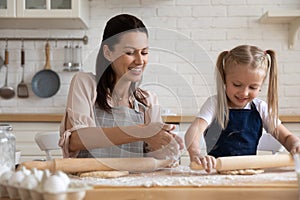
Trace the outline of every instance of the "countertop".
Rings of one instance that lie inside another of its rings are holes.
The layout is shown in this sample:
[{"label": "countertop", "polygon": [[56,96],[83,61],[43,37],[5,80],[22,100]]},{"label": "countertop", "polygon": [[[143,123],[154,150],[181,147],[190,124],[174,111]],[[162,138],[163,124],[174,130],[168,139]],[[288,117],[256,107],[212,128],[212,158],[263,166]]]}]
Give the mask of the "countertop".
[{"label": "countertop", "polygon": [[[11,113],[4,113],[0,114],[0,122],[48,122],[58,123],[62,120],[63,114],[57,113],[25,113],[21,114]],[[174,115],[170,116],[164,116],[162,117],[164,122],[169,123],[190,123],[194,120],[195,116],[189,115],[180,115],[172,116]],[[281,115],[280,118],[282,122],[289,123],[300,123],[300,115]]]},{"label": "countertop", "polygon": [[100,198],[113,200],[124,199],[156,199],[169,200],[184,199],[195,200],[203,199],[210,200],[208,199],[253,200],[273,200],[278,199],[298,200],[298,194],[297,176],[293,168],[266,169],[264,173],[255,175],[221,175],[214,172],[210,175],[203,171],[190,171],[186,165],[176,169],[157,171],[152,173],[132,174],[128,177],[122,177],[114,179],[99,179],[83,180],[94,184],[94,189],[87,191],[85,200],[95,200]]},{"label": "countertop", "polygon": [[[90,184],[92,189],[86,191],[86,195],[84,200],[96,200],[100,199],[115,200],[132,200],[136,199],[151,200],[181,200],[185,199],[192,200],[197,200],[201,199],[210,200],[226,199],[227,200],[281,200],[298,200],[298,189],[296,173],[292,167],[266,169],[264,173],[253,175],[222,175],[215,172],[208,174],[203,171],[191,171],[188,166],[180,166],[172,169],[163,169],[152,172],[131,174],[128,176],[108,179],[98,178],[80,178],[75,176],[71,176],[72,182],[77,182]],[[6,200],[9,198],[0,198],[2,200]]]}]

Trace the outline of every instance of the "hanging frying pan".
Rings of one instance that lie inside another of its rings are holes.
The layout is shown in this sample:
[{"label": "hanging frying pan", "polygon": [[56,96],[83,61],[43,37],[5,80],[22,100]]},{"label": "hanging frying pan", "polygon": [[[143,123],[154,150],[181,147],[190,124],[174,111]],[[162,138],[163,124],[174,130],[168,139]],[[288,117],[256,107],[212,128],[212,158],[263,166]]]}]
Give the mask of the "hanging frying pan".
[{"label": "hanging frying pan", "polygon": [[47,98],[52,96],[56,94],[60,87],[60,79],[57,73],[52,70],[51,71],[50,58],[50,46],[48,42],[47,42],[45,46],[46,62],[43,70],[41,70],[35,74],[33,78],[31,83],[34,94],[42,98]]}]

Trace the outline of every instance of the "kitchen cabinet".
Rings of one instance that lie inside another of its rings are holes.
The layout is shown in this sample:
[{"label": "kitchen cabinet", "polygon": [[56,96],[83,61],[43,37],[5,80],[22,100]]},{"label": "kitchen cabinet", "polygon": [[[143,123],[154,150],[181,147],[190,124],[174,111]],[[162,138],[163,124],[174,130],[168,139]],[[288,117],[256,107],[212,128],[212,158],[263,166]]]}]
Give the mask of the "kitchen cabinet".
[{"label": "kitchen cabinet", "polygon": [[286,23],[290,26],[289,27],[288,43],[290,49],[293,48],[295,42],[297,37],[297,34],[300,28],[300,10],[298,9],[296,10],[278,10],[268,11],[263,14],[260,19],[260,22],[263,23]]},{"label": "kitchen cabinet", "polygon": [[16,17],[16,0],[0,0],[0,15],[1,19],[3,17]]},{"label": "kitchen cabinet", "polygon": [[89,11],[89,0],[0,0],[0,28],[13,29],[19,28],[20,29],[88,29]]}]

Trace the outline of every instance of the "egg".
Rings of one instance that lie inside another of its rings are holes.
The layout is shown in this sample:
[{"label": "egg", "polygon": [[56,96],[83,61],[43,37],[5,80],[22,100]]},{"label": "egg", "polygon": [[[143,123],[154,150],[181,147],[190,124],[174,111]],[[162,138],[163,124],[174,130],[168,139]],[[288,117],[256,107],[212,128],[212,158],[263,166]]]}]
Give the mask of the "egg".
[{"label": "egg", "polygon": [[20,187],[28,189],[33,189],[37,187],[39,183],[39,182],[35,176],[34,174],[29,174],[31,175],[26,176],[20,184]]},{"label": "egg", "polygon": [[62,178],[57,175],[53,175],[46,179],[43,185],[43,191],[45,192],[52,193],[56,193],[65,192],[67,190],[68,186]]},{"label": "egg", "polygon": [[15,187],[19,186],[20,182],[23,181],[24,177],[25,179],[25,173],[24,175],[23,171],[20,170],[20,171],[15,172],[8,181],[8,185],[13,186],[17,186]]},{"label": "egg", "polygon": [[56,174],[57,175],[62,179],[63,179],[63,180],[67,186],[68,185],[70,184],[70,179],[67,174],[61,171],[57,171]]},{"label": "egg", "polygon": [[20,172],[21,170],[24,174],[26,176],[31,174],[31,171],[27,169],[25,169],[27,168],[23,166],[20,168]]},{"label": "egg", "polygon": [[43,173],[45,173],[41,170],[39,170],[35,168],[34,167],[31,171],[31,172],[40,183],[43,177]]}]

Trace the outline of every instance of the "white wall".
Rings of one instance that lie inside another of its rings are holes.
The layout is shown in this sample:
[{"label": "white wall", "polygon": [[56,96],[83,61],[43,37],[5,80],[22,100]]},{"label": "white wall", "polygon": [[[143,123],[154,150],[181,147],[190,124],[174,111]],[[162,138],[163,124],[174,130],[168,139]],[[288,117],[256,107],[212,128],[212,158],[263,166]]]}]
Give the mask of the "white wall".
[{"label": "white wall", "polygon": [[[294,49],[288,49],[288,24],[263,24],[258,21],[265,11],[276,9],[300,9],[300,0],[294,0],[164,0],[91,0],[90,5],[90,28],[86,30],[0,30],[0,37],[9,37],[80,37],[86,34],[89,38],[89,45],[83,45],[84,71],[94,71],[95,60],[105,23],[110,17],[120,13],[131,13],[142,19],[149,28],[150,32],[150,57],[149,64],[144,77],[144,87],[156,91],[163,107],[166,107],[179,114],[195,114],[203,102],[214,90],[213,67],[217,56],[221,51],[230,49],[239,44],[250,44],[257,45],[264,49],[273,49],[277,51],[279,67],[280,115],[300,115],[300,69],[299,64],[300,42],[298,33]],[[43,99],[36,97],[30,89],[30,99],[21,99],[17,97],[9,100],[0,99],[0,113],[12,113],[16,112],[31,113],[63,113],[70,80],[74,73],[62,71],[63,57],[63,48],[66,42],[51,42],[51,61],[52,69],[58,72],[62,82],[60,90],[54,97]],[[36,72],[42,69],[45,63],[44,48],[45,42],[38,41],[34,42],[27,41],[25,45],[26,57],[26,83],[30,86],[31,79]],[[9,42],[10,57],[9,70],[9,85],[16,88],[21,76],[20,57],[20,42]],[[0,86],[4,85],[4,68],[0,73]],[[0,55],[4,55],[5,42],[0,42]]]}]

